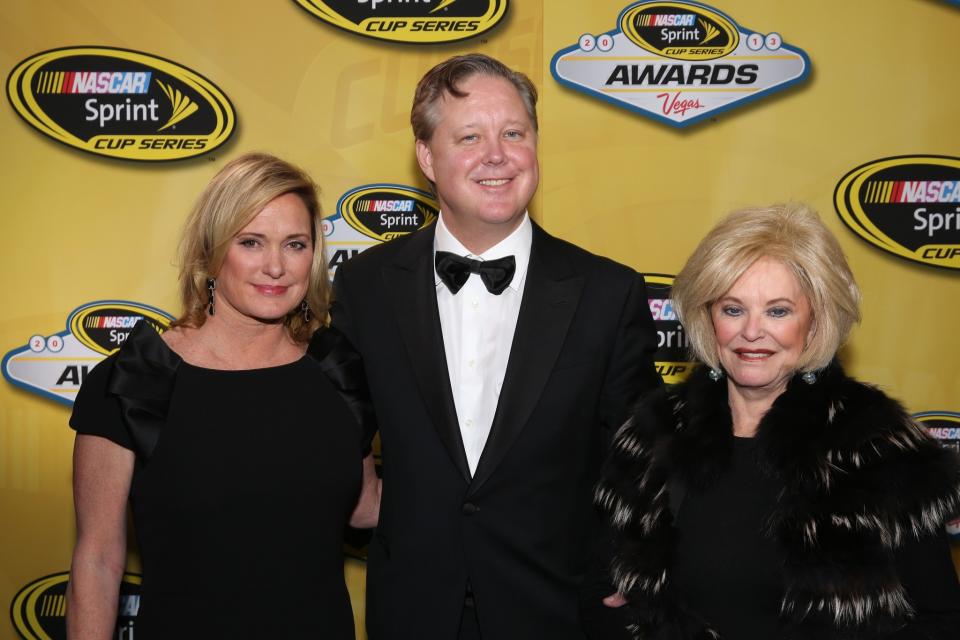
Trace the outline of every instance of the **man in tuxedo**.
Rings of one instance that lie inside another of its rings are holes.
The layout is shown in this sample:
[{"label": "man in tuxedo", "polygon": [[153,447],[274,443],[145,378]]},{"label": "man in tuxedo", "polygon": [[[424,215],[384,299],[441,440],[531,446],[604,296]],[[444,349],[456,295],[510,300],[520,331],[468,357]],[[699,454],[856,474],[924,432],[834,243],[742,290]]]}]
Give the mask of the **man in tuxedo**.
[{"label": "man in tuxedo", "polygon": [[642,277],[633,270],[552,237],[530,220],[526,209],[538,185],[536,90],[528,78],[485,55],[473,54],[449,59],[428,72],[417,86],[411,118],[420,168],[435,188],[441,211],[435,225],[371,249],[341,266],[336,274],[332,320],[362,354],[382,437],[383,485],[380,519],[368,551],[367,628],[371,639],[584,639],[586,632],[578,602],[598,528],[591,495],[608,442],[636,395],[660,383],[651,361],[656,339]]}]

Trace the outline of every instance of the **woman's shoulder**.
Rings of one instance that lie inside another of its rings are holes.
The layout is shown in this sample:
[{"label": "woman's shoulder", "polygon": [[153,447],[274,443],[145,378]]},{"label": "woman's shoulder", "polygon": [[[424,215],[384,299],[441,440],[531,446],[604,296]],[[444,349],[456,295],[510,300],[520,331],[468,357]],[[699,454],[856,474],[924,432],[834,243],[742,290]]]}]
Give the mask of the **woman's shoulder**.
[{"label": "woman's shoulder", "polygon": [[706,366],[697,366],[685,381],[671,385],[664,384],[645,392],[637,399],[621,432],[628,432],[635,436],[650,440],[654,440],[673,435],[679,430],[690,427],[691,417],[697,422],[704,420],[719,410],[723,411],[726,407],[726,383],[716,382],[708,378]]},{"label": "woman's shoulder", "polygon": [[330,365],[340,362],[359,360],[359,355],[342,332],[331,326],[321,326],[312,336],[307,347],[307,353],[313,360]]},{"label": "woman's shoulder", "polygon": [[141,321],[129,334],[120,349],[99,363],[85,378],[75,403],[70,425],[80,433],[105,437],[144,456],[150,454],[160,419],[165,416],[179,360],[178,356],[168,348],[156,329],[147,321]]},{"label": "woman's shoulder", "polygon": [[149,458],[158,440],[164,424],[182,360],[178,354],[169,348],[156,327],[146,321],[142,321],[133,330],[116,356],[106,391],[118,400],[126,426],[138,455],[143,461]]},{"label": "woman's shoulder", "polygon": [[[169,346],[167,337],[161,334],[161,329],[146,321],[142,321],[132,330],[121,348],[115,355],[112,374],[107,389],[119,396],[127,395],[140,385],[154,385],[161,379],[172,379],[183,361],[179,354]],[[177,334],[175,328],[165,332]]]},{"label": "woman's shoulder", "polygon": [[180,361],[179,356],[169,348],[157,328],[144,320],[131,330],[121,347],[99,362],[84,378],[78,401],[90,395],[123,395],[139,383],[150,384],[155,381],[158,368],[162,376],[173,375]]},{"label": "woman's shoulder", "polygon": [[376,419],[370,396],[366,374],[360,354],[356,351],[345,335],[334,327],[321,326],[313,335],[307,349],[307,357],[315,363],[345,403],[364,434],[365,450],[369,449],[369,443],[377,429]]},{"label": "woman's shoulder", "polygon": [[824,382],[828,389],[827,423],[817,457],[825,467],[837,471],[830,474],[839,484],[834,488],[835,500],[848,496],[861,509],[885,515],[896,541],[907,531],[915,537],[932,533],[953,513],[960,509],[960,456],[954,451],[943,446],[915,421],[901,403],[876,386],[850,378],[837,367]]},{"label": "woman's shoulder", "polygon": [[833,365],[824,375],[825,410],[830,444],[834,449],[878,448],[889,448],[891,453],[907,452],[926,445],[939,445],[913,419],[901,402],[876,385],[858,380],[848,375],[837,365]]}]

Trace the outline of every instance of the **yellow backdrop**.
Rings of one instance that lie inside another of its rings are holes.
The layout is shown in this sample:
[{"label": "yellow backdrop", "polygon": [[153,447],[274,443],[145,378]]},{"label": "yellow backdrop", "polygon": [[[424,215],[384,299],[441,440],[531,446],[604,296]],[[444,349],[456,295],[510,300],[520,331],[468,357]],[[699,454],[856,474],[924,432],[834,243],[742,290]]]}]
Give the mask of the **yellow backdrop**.
[{"label": "yellow backdrop", "polygon": [[[324,210],[333,216],[339,196],[360,185],[387,183],[427,188],[416,168],[408,117],[413,86],[427,68],[453,54],[480,50],[528,73],[542,90],[540,106],[542,183],[531,212],[550,232],[648,273],[673,274],[712,222],[735,207],[789,200],[810,201],[841,240],[864,291],[864,320],[843,356],[850,371],[901,398],[910,411],[960,412],[960,371],[955,330],[960,304],[960,280],[956,271],[911,263],[868,244],[844,226],[833,207],[833,189],[846,173],[867,162],[899,155],[960,155],[954,63],[960,7],[940,0],[809,0],[803,3],[719,0],[711,6],[760,33],[775,32],[810,56],[811,75],[797,86],[680,130],[561,86],[550,74],[550,58],[582,35],[610,32],[628,1],[513,0],[502,23],[477,37],[450,44],[397,44],[365,38],[326,24],[291,1],[237,3],[225,1],[59,0],[41,3],[10,3],[0,17],[0,65],[8,74],[23,60],[43,51],[84,44],[128,48],[169,59],[206,77],[224,92],[236,110],[237,126],[230,141],[207,155],[166,163],[145,163],[99,157],[55,142],[27,125],[9,103],[0,109],[2,202],[0,258],[5,284],[0,312],[0,353],[26,346],[31,336],[62,333],[71,310],[97,300],[129,300],[177,313],[174,251],[181,224],[196,194],[225,162],[243,150],[271,151],[308,169],[322,187]],[[19,591],[39,578],[68,570],[74,534],[70,480],[73,433],[67,426],[69,407],[5,381],[0,386],[0,608],[6,609]],[[351,560],[348,568],[357,617],[362,616],[362,563]],[[11,621],[0,620],[0,638],[18,638]],[[138,569],[132,551],[128,570]]]}]

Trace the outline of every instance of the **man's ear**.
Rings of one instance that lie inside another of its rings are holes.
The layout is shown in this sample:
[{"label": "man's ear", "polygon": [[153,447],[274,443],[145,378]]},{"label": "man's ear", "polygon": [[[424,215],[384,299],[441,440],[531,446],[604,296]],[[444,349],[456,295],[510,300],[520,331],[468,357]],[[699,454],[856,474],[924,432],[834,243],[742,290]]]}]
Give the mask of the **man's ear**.
[{"label": "man's ear", "polygon": [[418,139],[416,142],[416,154],[419,165],[423,173],[430,182],[435,182],[435,176],[432,164],[432,153],[427,142]]}]

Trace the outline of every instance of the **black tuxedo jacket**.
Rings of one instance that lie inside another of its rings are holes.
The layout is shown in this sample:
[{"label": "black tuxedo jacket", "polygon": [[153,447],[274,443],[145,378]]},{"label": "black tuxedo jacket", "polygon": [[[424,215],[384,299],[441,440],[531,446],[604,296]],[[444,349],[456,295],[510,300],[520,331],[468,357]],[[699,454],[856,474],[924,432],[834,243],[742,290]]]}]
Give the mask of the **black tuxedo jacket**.
[{"label": "black tuxedo jacket", "polygon": [[491,640],[584,638],[577,604],[598,522],[590,500],[607,444],[637,394],[660,383],[651,360],[657,342],[642,278],[631,269],[558,240],[534,225],[530,261],[510,356],[493,425],[474,476],[470,477],[449,381],[436,298],[431,227],[368,250],[339,267],[335,280],[331,322],[348,336],[363,357],[381,435],[383,486],[380,520],[369,549],[367,576],[367,630],[372,639],[406,638],[448,640],[456,638],[467,583],[471,584],[483,637]]}]

